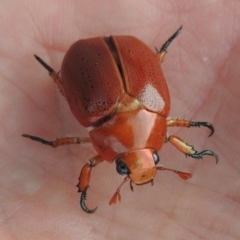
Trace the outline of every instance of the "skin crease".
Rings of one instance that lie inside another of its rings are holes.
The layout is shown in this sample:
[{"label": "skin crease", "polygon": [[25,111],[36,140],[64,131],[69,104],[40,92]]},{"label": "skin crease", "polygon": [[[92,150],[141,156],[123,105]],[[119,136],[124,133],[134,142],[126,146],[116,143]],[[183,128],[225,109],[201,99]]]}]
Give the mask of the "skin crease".
[{"label": "skin crease", "polygon": [[[0,190],[0,239],[133,239],[240,239],[240,177],[239,147],[240,131],[238,125],[239,121],[240,57],[240,2],[235,0],[223,1],[177,1],[142,1],[140,5],[138,0],[108,1],[52,1],[2,0],[0,11],[0,90],[1,121]],[[206,156],[201,160],[187,158],[168,143],[160,152],[160,163],[166,167],[193,173],[193,177],[186,181],[182,180],[175,174],[164,171],[158,171],[153,185],[134,186],[134,194],[130,191],[128,182],[121,189],[122,202],[109,207],[108,202],[123,179],[115,170],[115,164],[102,163],[93,170],[86,204],[90,209],[99,206],[95,214],[88,215],[79,208],[79,195],[75,186],[82,166],[88,159],[96,154],[90,145],[74,146],[65,146],[55,149],[21,137],[24,132],[50,140],[66,136],[88,136],[87,130],[81,127],[71,113],[68,106],[44,68],[33,58],[33,54],[37,54],[58,72],[62,59],[69,46],[78,39],[98,36],[119,35],[133,35],[141,39],[153,50],[155,46],[160,47],[182,24],[184,29],[169,48],[162,65],[170,91],[171,99],[171,116],[211,122],[215,128],[214,136],[208,138],[209,131],[205,127],[188,129],[173,128],[169,129],[169,134],[175,134],[194,146],[198,150],[211,149],[220,156],[218,166],[212,157]]]}]

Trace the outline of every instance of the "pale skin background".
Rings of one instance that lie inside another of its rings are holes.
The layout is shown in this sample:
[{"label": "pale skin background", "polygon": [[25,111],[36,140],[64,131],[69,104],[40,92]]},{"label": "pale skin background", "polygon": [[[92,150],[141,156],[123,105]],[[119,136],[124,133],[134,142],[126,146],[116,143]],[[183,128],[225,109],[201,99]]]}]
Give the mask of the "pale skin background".
[{"label": "pale skin background", "polygon": [[[43,0],[39,1],[23,0],[2,0],[0,6],[0,81],[1,133],[0,144],[1,148],[0,163],[0,239],[59,239],[192,239],[240,239],[240,171],[239,150],[240,130],[239,126],[240,92],[240,1],[231,0],[225,1],[190,1],[186,0],[142,1],[133,0],[109,1],[64,1]],[[107,205],[109,200],[122,180],[115,170],[115,164],[102,163],[93,170],[87,204],[90,208],[98,206],[97,212],[91,215],[84,213],[79,206],[79,195],[75,186],[82,166],[95,153],[90,145],[76,145],[60,147],[55,149],[21,137],[24,132],[51,140],[66,136],[87,136],[87,131],[81,127],[71,113],[66,102],[45,70],[33,57],[34,53],[39,55],[57,71],[60,69],[62,59],[69,46],[78,39],[97,36],[122,35],[133,35],[141,39],[153,50],[155,46],[160,47],[164,42],[180,25],[184,25],[182,32],[170,47],[162,65],[169,87],[172,103],[170,116],[210,122],[215,126],[215,134],[208,139],[209,130],[204,128],[180,129],[169,129],[169,133],[175,134],[194,146],[198,150],[211,149],[220,157],[218,166],[212,157],[207,156],[202,160],[187,158],[168,143],[160,152],[161,164],[167,167],[193,173],[193,178],[187,181],[182,180],[175,174],[161,171],[156,175],[154,185],[136,186],[132,194],[127,183],[122,190],[122,202],[112,206]]]}]

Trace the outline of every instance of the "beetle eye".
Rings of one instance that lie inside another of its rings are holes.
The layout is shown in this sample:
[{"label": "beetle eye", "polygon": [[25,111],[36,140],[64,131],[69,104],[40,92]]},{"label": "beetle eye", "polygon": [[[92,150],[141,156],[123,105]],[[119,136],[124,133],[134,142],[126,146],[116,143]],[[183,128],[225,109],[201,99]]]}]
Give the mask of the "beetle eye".
[{"label": "beetle eye", "polygon": [[118,173],[122,175],[125,174],[129,174],[129,171],[126,165],[123,161],[120,161],[116,163],[116,169]]},{"label": "beetle eye", "polygon": [[153,153],[153,159],[156,166],[158,164],[160,160],[159,156],[155,150]]}]

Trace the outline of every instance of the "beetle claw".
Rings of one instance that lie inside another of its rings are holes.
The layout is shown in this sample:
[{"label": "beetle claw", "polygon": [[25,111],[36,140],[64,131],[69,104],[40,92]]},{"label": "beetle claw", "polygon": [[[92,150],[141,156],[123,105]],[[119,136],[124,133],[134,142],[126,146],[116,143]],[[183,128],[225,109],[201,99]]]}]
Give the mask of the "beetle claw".
[{"label": "beetle claw", "polygon": [[89,210],[91,209],[88,209],[85,203],[86,198],[87,194],[86,195],[87,191],[88,190],[86,190],[82,192],[80,199],[80,205],[83,211],[85,211],[87,213],[94,213],[96,211],[97,207],[93,209]]},{"label": "beetle claw", "polygon": [[208,122],[192,122],[191,120],[189,128],[190,127],[198,127],[203,126],[209,128],[211,131],[210,135],[209,136],[209,137],[213,135],[214,131],[214,127]]},{"label": "beetle claw", "polygon": [[218,162],[218,158],[217,153],[216,155],[213,151],[209,150],[205,150],[201,152],[197,152],[191,155],[190,156],[197,159],[202,159],[203,154],[204,155],[207,155],[214,156],[216,160],[216,165]]}]

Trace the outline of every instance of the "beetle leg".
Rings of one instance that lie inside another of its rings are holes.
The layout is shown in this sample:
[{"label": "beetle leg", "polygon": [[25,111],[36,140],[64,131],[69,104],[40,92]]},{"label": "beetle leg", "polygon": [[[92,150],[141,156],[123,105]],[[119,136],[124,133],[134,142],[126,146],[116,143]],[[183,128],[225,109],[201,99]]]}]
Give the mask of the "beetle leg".
[{"label": "beetle leg", "polygon": [[[125,177],[123,181],[117,189],[112,198],[110,199],[109,204],[112,205],[110,204],[115,204],[117,201],[118,199],[120,203],[121,199],[120,191],[122,186],[125,182],[129,180],[129,179],[128,175],[127,177]],[[131,182],[130,183],[130,187],[133,192],[133,188]]]},{"label": "beetle leg", "polygon": [[48,65],[39,57],[36,55],[34,55],[36,59],[49,73],[49,74],[57,85],[62,95],[65,97],[65,93],[64,89],[62,85],[61,79],[59,75],[59,73],[57,73]]},{"label": "beetle leg", "polygon": [[185,154],[187,156],[189,156],[196,159],[203,159],[201,158],[205,155],[209,155],[215,157],[216,161],[217,164],[218,162],[218,157],[215,153],[210,150],[205,150],[201,152],[196,151],[193,146],[190,145],[186,143],[181,139],[173,135],[172,135],[168,137],[167,140],[168,141],[179,150]]},{"label": "beetle leg", "polygon": [[162,62],[165,55],[167,51],[166,51],[168,47],[174,39],[178,36],[182,29],[182,25],[168,40],[164,43],[160,50],[159,50],[156,48],[155,48],[157,52],[157,55],[160,61],[161,62]]},{"label": "beetle leg", "polygon": [[209,137],[213,135],[214,131],[214,127],[208,122],[197,122],[181,119],[170,119],[168,120],[167,121],[167,126],[172,127],[170,126],[176,127],[174,126],[187,127],[198,127],[203,126],[209,128],[211,131],[210,135],[209,136]]},{"label": "beetle leg", "polygon": [[96,211],[97,207],[91,210],[87,208],[87,207],[85,204],[87,189],[89,188],[89,184],[91,176],[91,172],[92,168],[103,161],[105,160],[99,155],[97,155],[92,158],[84,165],[82,169],[79,177],[79,181],[77,185],[78,189],[79,190],[77,191],[82,193],[80,199],[80,205],[83,210],[84,211],[88,213],[93,213]]},{"label": "beetle leg", "polygon": [[26,134],[23,134],[22,136],[30,139],[36,141],[40,142],[40,143],[54,147],[57,147],[62,145],[71,144],[80,144],[84,143],[91,142],[90,138],[78,137],[68,137],[62,138],[52,141],[48,141],[38,137]]},{"label": "beetle leg", "polygon": [[155,168],[157,168],[157,170],[167,170],[172,172],[178,174],[178,176],[184,180],[186,180],[192,177],[192,174],[190,173],[182,172],[177,170],[161,167],[160,166]]}]

